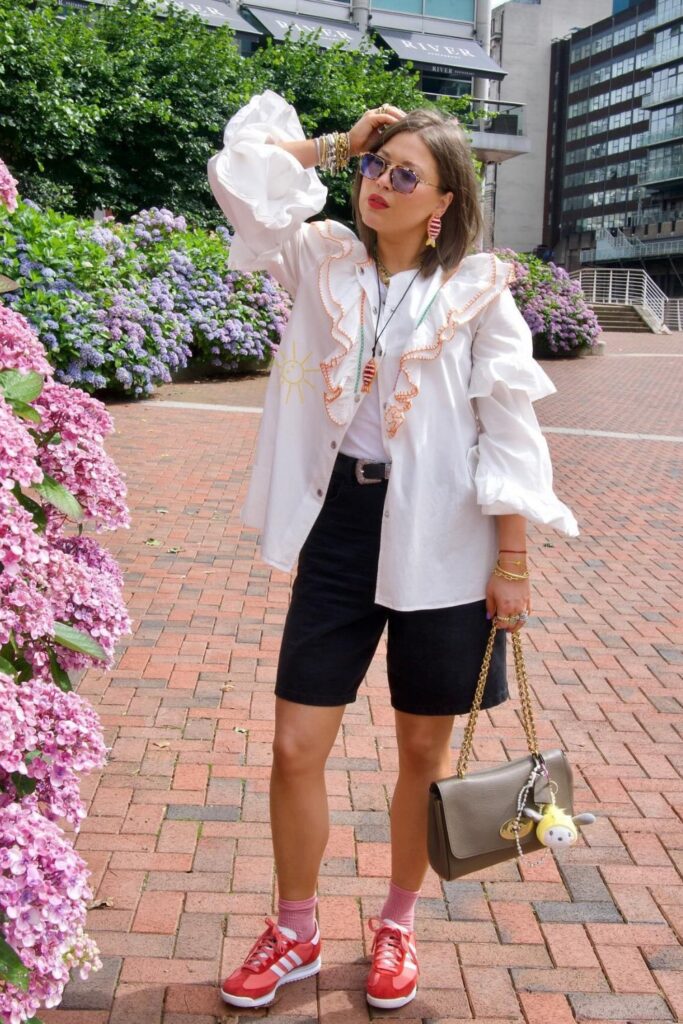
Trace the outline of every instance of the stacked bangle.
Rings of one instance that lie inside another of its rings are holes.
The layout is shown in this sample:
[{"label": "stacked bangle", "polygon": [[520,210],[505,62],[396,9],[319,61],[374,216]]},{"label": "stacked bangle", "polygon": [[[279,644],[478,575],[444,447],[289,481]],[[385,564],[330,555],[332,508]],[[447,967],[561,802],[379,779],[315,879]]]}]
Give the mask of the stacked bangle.
[{"label": "stacked bangle", "polygon": [[350,158],[350,134],[346,133],[332,133],[315,138],[317,165],[335,175],[339,173],[348,166]]},{"label": "stacked bangle", "polygon": [[494,575],[507,580],[516,581],[529,579],[530,575],[528,569],[521,573],[514,573],[502,568],[499,561],[497,561],[492,571]]}]

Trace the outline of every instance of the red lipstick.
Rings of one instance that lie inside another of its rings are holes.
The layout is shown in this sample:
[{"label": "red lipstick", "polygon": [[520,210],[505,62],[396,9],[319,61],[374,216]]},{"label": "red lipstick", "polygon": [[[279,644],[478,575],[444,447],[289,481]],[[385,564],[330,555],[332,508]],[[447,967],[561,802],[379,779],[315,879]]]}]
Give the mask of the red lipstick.
[{"label": "red lipstick", "polygon": [[389,204],[385,201],[383,197],[377,194],[371,194],[368,198],[368,204],[371,208],[376,209],[381,209],[388,208]]}]

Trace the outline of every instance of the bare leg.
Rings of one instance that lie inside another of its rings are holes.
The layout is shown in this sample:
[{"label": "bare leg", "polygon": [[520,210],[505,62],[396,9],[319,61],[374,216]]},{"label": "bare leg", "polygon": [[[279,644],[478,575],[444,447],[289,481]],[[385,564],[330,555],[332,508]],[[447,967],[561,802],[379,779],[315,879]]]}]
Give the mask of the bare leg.
[{"label": "bare leg", "polygon": [[277,698],[270,793],[271,824],[279,894],[282,899],[297,901],[309,898],[315,893],[320,864],[329,837],[329,816],[324,774],[326,762],[337,735],[345,707],[314,707],[295,703]]},{"label": "bare leg", "polygon": [[399,773],[391,807],[392,881],[403,889],[414,892],[420,888],[428,867],[426,835],[429,785],[434,780],[446,777],[452,773],[450,750],[453,716],[431,716],[413,715],[396,711],[395,716],[399,758]]}]

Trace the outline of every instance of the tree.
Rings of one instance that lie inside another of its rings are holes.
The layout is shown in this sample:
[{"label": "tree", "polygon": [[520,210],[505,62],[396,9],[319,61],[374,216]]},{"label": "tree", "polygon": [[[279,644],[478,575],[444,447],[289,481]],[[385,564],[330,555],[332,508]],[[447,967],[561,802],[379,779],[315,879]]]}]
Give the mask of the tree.
[{"label": "tree", "polygon": [[[314,37],[274,44],[271,40],[251,57],[241,57],[230,28],[209,28],[200,18],[176,8],[162,8],[157,0],[119,0],[114,5],[64,13],[57,0],[0,0],[0,151],[16,176],[25,196],[66,212],[88,215],[99,205],[124,218],[143,208],[165,206],[199,224],[212,225],[219,216],[206,180],[206,160],[220,146],[223,127],[230,116],[254,94],[270,87],[294,104],[309,134],[347,129],[367,108],[389,102],[408,109],[425,104],[416,75],[408,66],[390,70],[388,52],[370,47],[351,52],[340,45],[323,50]],[[348,219],[348,175],[329,181],[332,215]],[[466,106],[464,101],[445,99],[439,104],[453,113]]]}]

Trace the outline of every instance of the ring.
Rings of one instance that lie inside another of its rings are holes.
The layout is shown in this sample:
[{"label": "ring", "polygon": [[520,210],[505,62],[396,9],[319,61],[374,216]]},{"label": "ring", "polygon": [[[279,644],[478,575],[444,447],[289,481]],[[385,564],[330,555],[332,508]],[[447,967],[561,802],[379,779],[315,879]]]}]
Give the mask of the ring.
[{"label": "ring", "polygon": [[387,112],[387,107],[384,103],[378,109],[378,113],[383,114]]},{"label": "ring", "polygon": [[497,621],[502,622],[513,623],[519,620],[519,616],[504,616],[496,615],[495,617]]}]

